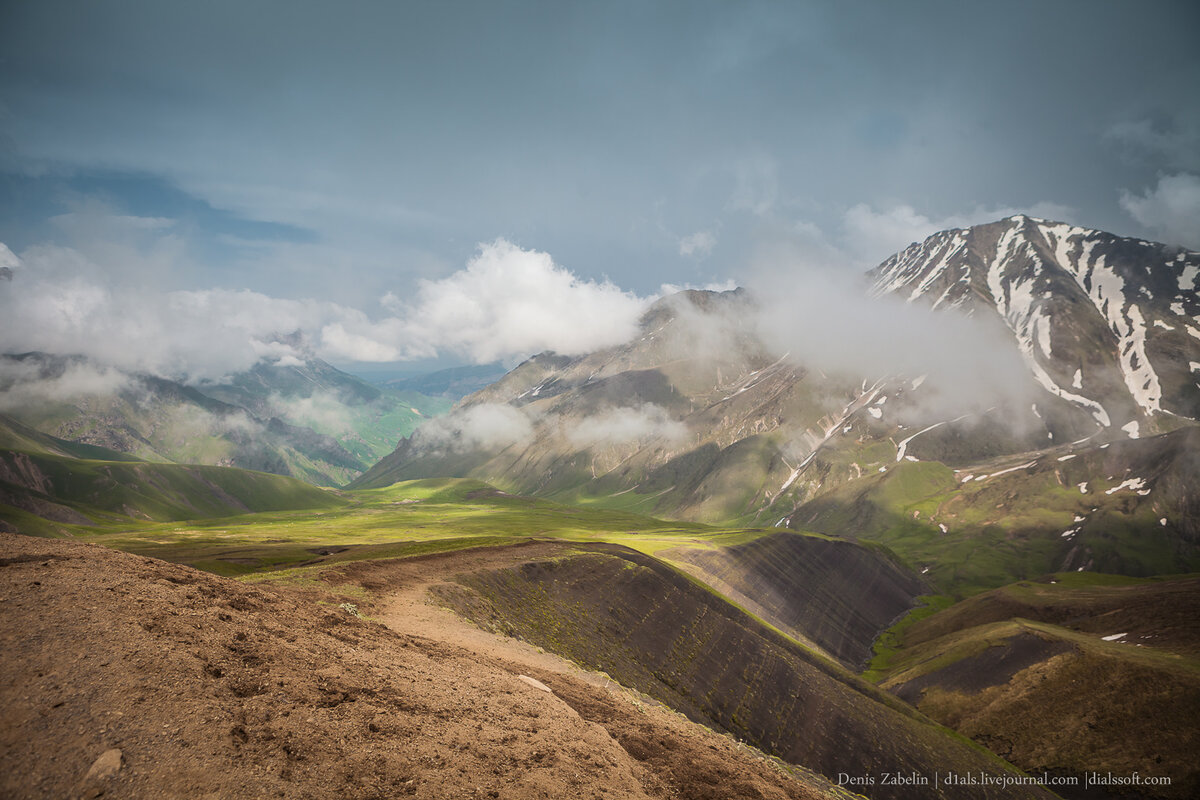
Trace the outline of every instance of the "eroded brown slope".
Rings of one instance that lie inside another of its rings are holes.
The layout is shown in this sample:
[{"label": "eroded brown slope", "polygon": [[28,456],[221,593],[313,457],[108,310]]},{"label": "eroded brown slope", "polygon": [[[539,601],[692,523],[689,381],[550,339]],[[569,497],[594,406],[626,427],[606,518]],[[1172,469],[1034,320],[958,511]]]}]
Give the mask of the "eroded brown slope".
[{"label": "eroded brown slope", "polygon": [[592,552],[461,576],[462,587],[441,590],[443,599],[483,625],[514,634],[594,668],[602,669],[622,683],[646,692],[695,719],[730,732],[763,749],[828,776],[876,776],[876,785],[854,787],[871,798],[1005,798],[1049,796],[1035,787],[886,785],[880,778],[884,773],[1012,775],[1007,765],[953,737],[911,709],[778,634],[655,559],[616,546],[595,546]]},{"label": "eroded brown slope", "polygon": [[915,605],[915,598],[930,590],[919,578],[882,553],[857,544],[786,532],[769,535],[740,545],[717,549],[679,548],[660,554],[698,577],[742,606],[786,633],[811,641],[850,668],[861,668],[870,659],[872,644],[879,634]]},{"label": "eroded brown slope", "polygon": [[0,709],[0,797],[76,797],[91,764],[105,751],[120,749],[120,772],[92,788],[120,798],[393,798],[397,797],[604,798],[727,797],[816,798],[835,794],[816,778],[794,778],[724,738],[565,674],[540,672],[556,693],[544,692],[518,679],[520,665],[488,660],[457,646],[352,617],[341,609],[150,559],[85,545],[0,534]]},{"label": "eroded brown slope", "polygon": [[969,598],[906,628],[903,643],[905,647],[912,647],[977,626],[1019,618],[1044,622],[1100,636],[1123,634],[1123,641],[1195,658],[1200,657],[1200,577],[1161,578],[1149,581],[1092,585],[1072,585],[1080,580],[1075,576],[1060,576],[1062,582],[1052,577],[1010,585]]},{"label": "eroded brown slope", "polygon": [[[1079,787],[1057,789],[1067,798],[1192,798],[1200,791],[1200,773],[1194,756],[1200,749],[1200,673],[1195,662],[1154,650],[1073,633],[1054,626],[1018,621],[983,625],[935,639],[913,649],[883,685],[939,721],[986,746],[1034,774],[1048,773],[1078,777]],[[1167,784],[1085,788],[1087,773],[1111,774],[1125,778],[1166,779]]]}]

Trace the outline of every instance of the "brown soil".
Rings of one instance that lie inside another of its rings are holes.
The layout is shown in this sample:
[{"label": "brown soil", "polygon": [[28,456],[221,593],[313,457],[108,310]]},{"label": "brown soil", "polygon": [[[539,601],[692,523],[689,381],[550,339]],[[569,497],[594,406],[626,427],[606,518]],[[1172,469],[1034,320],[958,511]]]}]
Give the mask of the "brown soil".
[{"label": "brown soil", "polygon": [[971,627],[1019,617],[1049,623],[1101,636],[1127,632],[1124,641],[1193,657],[1200,657],[1200,577],[1184,577],[1157,580],[1133,585],[1072,587],[1046,583],[1050,578],[995,590],[978,595],[912,625],[904,634],[904,647],[910,647]]},{"label": "brown soil", "polygon": [[869,661],[876,638],[915,605],[915,598],[931,590],[922,580],[877,551],[845,541],[835,541],[789,533],[773,533],[744,544],[719,549],[679,548],[658,554],[688,571],[759,617],[805,643],[811,642],[851,669],[861,670]]},{"label": "brown soil", "polygon": [[[623,684],[643,691],[698,722],[729,733],[788,761],[830,776],[871,776],[945,773],[1002,775],[1006,770],[1002,763],[914,713],[910,707],[784,637],[656,559],[619,546],[593,544],[553,559],[527,559],[458,577],[459,586],[445,585],[431,589],[441,600],[489,630],[510,631],[535,644],[612,675]],[[879,777],[874,785],[855,785],[855,790],[878,800],[925,800],[931,796],[989,798],[1046,797],[1038,787],[1010,786],[989,782],[950,788],[900,783]]]},{"label": "brown soil", "polygon": [[[527,558],[555,546],[543,544],[412,561],[397,569],[359,563],[345,569],[369,585],[373,569],[387,576],[375,581],[392,599],[367,608],[387,624],[365,620],[296,592],[247,585],[176,565],[88,545],[0,534],[0,709],[0,797],[239,798],[452,798],[814,798],[841,794],[815,775],[785,770],[750,750],[527,645],[485,633],[424,602],[424,588],[440,576]],[[122,751],[116,775],[85,780],[91,766],[112,768],[113,748]],[[530,675],[552,688],[548,694],[517,676]]]},{"label": "brown soil", "polygon": [[[941,666],[904,683],[887,682],[883,685],[933,718],[985,746],[1032,774],[1052,773],[1079,777],[1078,787],[1056,787],[1064,798],[1200,798],[1200,769],[1195,758],[1200,749],[1200,676],[1193,663],[1126,645],[1072,641],[1028,630],[991,642],[983,652]],[[1086,787],[1085,773],[1170,778],[1170,785]],[[928,658],[937,658],[936,641],[927,646]]]},{"label": "brown soil", "polygon": [[1046,638],[1026,631],[1004,640],[1002,644],[988,647],[980,653],[954,662],[943,668],[889,688],[894,694],[915,705],[919,704],[923,692],[931,686],[942,690],[975,694],[987,688],[1008,683],[1016,673],[1061,653],[1073,650],[1072,646],[1064,641]]}]

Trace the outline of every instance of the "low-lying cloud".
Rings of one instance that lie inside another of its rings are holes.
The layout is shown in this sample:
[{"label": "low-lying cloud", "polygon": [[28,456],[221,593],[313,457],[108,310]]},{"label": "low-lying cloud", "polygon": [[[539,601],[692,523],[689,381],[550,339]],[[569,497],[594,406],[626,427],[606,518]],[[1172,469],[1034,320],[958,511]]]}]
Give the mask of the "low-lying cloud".
[{"label": "low-lying cloud", "polygon": [[533,423],[522,411],[510,405],[485,403],[470,406],[424,423],[413,435],[412,441],[419,449],[461,453],[481,450],[491,451],[530,441],[535,433]]},{"label": "low-lying cloud", "polygon": [[637,443],[652,439],[660,439],[665,444],[675,444],[687,439],[690,432],[685,424],[672,418],[666,408],[653,404],[645,404],[635,407],[622,407],[612,408],[586,418],[567,432],[567,438],[573,444],[580,447],[588,447]]},{"label": "low-lying cloud", "polygon": [[758,306],[754,324],[760,337],[774,352],[787,352],[793,362],[829,373],[867,378],[927,376],[950,411],[991,404],[999,400],[1023,397],[1030,378],[1007,329],[948,310],[935,312],[924,306],[905,303],[894,296],[868,297],[861,279],[847,271],[792,264],[761,268],[750,288]]},{"label": "low-lying cloud", "polygon": [[287,397],[277,393],[271,395],[266,402],[273,415],[295,425],[307,427],[320,433],[335,437],[355,431],[355,412],[349,404],[335,392],[319,391],[305,397]]},{"label": "low-lying cloud", "polygon": [[58,372],[46,372],[41,361],[29,360],[0,359],[0,411],[7,412],[17,411],[51,402],[71,403],[88,396],[108,396],[131,386],[131,379],[127,374],[108,366],[82,362],[69,362]]}]

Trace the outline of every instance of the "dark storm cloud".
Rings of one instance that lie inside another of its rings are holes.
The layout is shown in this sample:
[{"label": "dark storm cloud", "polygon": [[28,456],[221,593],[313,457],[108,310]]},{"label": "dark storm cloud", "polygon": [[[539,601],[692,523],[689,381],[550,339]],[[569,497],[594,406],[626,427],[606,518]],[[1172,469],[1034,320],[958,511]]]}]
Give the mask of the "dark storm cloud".
[{"label": "dark storm cloud", "polygon": [[[477,244],[501,238],[541,252],[588,280],[605,277],[642,296],[661,285],[741,278],[750,252],[771,239],[794,239],[797,229],[855,267],[871,265],[944,221],[982,221],[991,212],[1050,208],[1075,223],[1127,233],[1167,236],[1188,218],[1195,165],[1171,159],[1200,127],[1200,110],[1191,99],[1200,80],[1200,58],[1194,45],[1200,12],[1189,2],[831,3],[266,3],[44,2],[6,4],[0,24],[0,168],[27,181],[73,181],[81,174],[113,176],[103,201],[128,216],[181,217],[140,203],[154,185],[165,186],[224,217],[197,215],[187,233],[196,244],[183,288],[199,288],[211,269],[212,284],[300,299],[316,296],[365,309],[388,291],[403,294],[420,278],[444,278],[471,258]],[[0,216],[27,219],[28,208],[6,198]]]}]

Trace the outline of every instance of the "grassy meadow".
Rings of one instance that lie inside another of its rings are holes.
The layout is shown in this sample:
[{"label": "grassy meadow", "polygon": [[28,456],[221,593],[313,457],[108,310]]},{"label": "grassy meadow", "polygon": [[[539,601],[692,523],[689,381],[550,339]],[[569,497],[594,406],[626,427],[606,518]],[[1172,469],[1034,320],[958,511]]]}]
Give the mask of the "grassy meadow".
[{"label": "grassy meadow", "polygon": [[734,544],[766,533],[659,520],[629,512],[568,506],[545,500],[505,494],[482,482],[460,479],[432,479],[405,482],[381,489],[330,492],[331,507],[253,513],[198,520],[162,522],[107,521],[99,525],[60,525],[70,537],[188,565],[230,576],[356,559],[396,557],[539,538],[622,544],[649,554],[671,547]]}]

